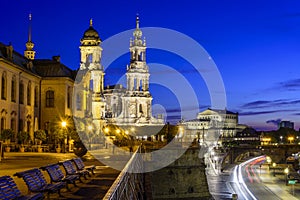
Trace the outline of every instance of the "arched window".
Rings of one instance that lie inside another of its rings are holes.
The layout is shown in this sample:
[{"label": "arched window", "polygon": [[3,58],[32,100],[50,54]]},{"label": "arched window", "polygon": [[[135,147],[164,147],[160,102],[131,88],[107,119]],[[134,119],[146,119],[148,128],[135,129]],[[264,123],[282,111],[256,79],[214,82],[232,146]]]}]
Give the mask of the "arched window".
[{"label": "arched window", "polygon": [[12,77],[11,86],[11,100],[12,102],[16,102],[16,77],[14,76]]},{"label": "arched window", "polygon": [[52,90],[48,90],[46,93],[46,107],[54,107],[54,91]]},{"label": "arched window", "polygon": [[31,83],[29,80],[27,87],[27,105],[31,105]]},{"label": "arched window", "polygon": [[21,81],[19,85],[19,103],[22,104],[24,103],[24,85],[22,81]]},{"label": "arched window", "polygon": [[39,94],[38,91],[39,93],[38,88],[36,85],[34,92],[34,107],[38,107],[39,98]]},{"label": "arched window", "polygon": [[2,75],[1,82],[1,99],[6,100],[7,86],[7,78],[6,73],[5,71]]}]

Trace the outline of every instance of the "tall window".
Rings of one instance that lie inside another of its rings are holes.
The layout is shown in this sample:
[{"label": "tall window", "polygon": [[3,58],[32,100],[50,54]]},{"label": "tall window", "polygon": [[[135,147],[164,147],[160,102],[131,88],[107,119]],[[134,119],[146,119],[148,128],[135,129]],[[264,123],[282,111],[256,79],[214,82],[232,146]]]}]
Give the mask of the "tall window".
[{"label": "tall window", "polygon": [[24,129],[23,119],[19,119],[19,131],[23,131],[24,130],[23,127]]},{"label": "tall window", "polygon": [[76,108],[77,110],[81,110],[82,108],[82,97],[80,93],[79,92],[76,96]]},{"label": "tall window", "polygon": [[26,126],[27,130],[25,130],[29,133],[30,132],[30,128],[31,122],[29,121],[27,121],[27,128]]},{"label": "tall window", "polygon": [[15,76],[12,77],[11,86],[11,100],[12,102],[16,102],[16,80]]},{"label": "tall window", "polygon": [[27,87],[27,105],[31,105],[31,83],[29,80]]},{"label": "tall window", "polygon": [[38,88],[36,85],[34,92],[34,107],[38,107],[38,103],[39,97]]},{"label": "tall window", "polygon": [[6,100],[7,86],[7,80],[6,73],[5,71],[2,75],[1,82],[1,99]]},{"label": "tall window", "polygon": [[46,107],[54,107],[54,91],[52,90],[48,90],[46,93]]},{"label": "tall window", "polygon": [[20,82],[19,89],[19,103],[22,104],[24,103],[24,86],[23,82]]},{"label": "tall window", "polygon": [[67,94],[67,108],[70,108],[71,106],[71,87],[68,87]]},{"label": "tall window", "polygon": [[16,132],[16,122],[15,118],[12,118],[11,121],[11,129]]},{"label": "tall window", "polygon": [[5,118],[3,116],[1,119],[1,125],[0,123],[1,127],[0,128],[1,132],[3,132],[1,131],[5,129]]}]

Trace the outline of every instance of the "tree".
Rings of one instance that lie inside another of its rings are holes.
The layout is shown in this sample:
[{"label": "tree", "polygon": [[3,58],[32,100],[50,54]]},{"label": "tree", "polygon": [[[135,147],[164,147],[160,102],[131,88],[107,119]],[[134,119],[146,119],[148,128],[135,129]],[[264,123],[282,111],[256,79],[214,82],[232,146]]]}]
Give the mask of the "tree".
[{"label": "tree", "polygon": [[46,141],[47,137],[46,136],[46,132],[43,130],[38,130],[34,132],[34,136],[36,140],[37,139],[41,141]]},{"label": "tree", "polygon": [[15,132],[11,129],[5,129],[1,131],[1,140],[12,140],[14,138]]},{"label": "tree", "polygon": [[29,138],[29,133],[25,131],[20,131],[20,133],[19,131],[17,135],[18,143],[22,146],[27,143],[28,143],[30,136]]}]

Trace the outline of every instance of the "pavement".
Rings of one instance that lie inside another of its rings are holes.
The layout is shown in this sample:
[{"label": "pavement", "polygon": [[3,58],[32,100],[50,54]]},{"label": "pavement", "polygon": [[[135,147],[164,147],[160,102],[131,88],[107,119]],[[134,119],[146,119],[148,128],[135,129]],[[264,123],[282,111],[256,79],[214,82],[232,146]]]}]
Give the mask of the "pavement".
[{"label": "pavement", "polygon": [[290,185],[286,185],[285,180],[285,174],[279,174],[273,175],[272,171],[269,171],[268,166],[266,165],[262,165],[262,166],[259,177],[262,182],[266,188],[267,188],[273,193],[281,199],[285,199],[292,200],[300,199],[300,183],[295,184],[294,186]]},{"label": "pavement", "polygon": [[[105,165],[101,162],[93,157],[93,156],[89,154],[85,156],[84,155],[83,159],[86,166],[93,164],[97,166],[95,172],[97,173],[91,177],[87,180],[83,180],[85,183],[79,183],[78,181],[77,187],[70,185],[71,191],[65,190],[67,189],[62,189],[62,197],[56,194],[51,194],[49,199],[102,199],[119,174],[120,171]],[[27,187],[23,180],[20,178],[13,176],[16,172],[18,172],[34,168],[39,168],[39,167],[76,157],[74,153],[54,153],[20,152],[10,152],[4,154],[4,158],[0,162],[0,176],[8,175],[12,177],[15,181],[18,187],[23,194],[27,194],[28,192]],[[45,171],[43,173],[48,182],[50,183],[49,175]],[[110,150],[103,150],[102,154],[104,155]],[[65,170],[62,168],[63,172]],[[126,160],[123,161],[126,163]]]}]

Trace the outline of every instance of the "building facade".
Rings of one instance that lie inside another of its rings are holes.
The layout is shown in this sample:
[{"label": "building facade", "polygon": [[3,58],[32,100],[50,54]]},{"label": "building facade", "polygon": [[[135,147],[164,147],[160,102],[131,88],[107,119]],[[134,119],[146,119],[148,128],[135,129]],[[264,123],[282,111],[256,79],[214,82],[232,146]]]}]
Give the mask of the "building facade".
[{"label": "building facade", "polygon": [[183,137],[185,141],[189,142],[197,139],[201,144],[206,141],[213,142],[217,142],[221,138],[233,138],[236,134],[237,127],[238,123],[238,114],[227,110],[213,109],[209,108],[197,114],[197,117],[198,118],[186,121],[183,121],[179,124],[183,127],[184,131]]}]

